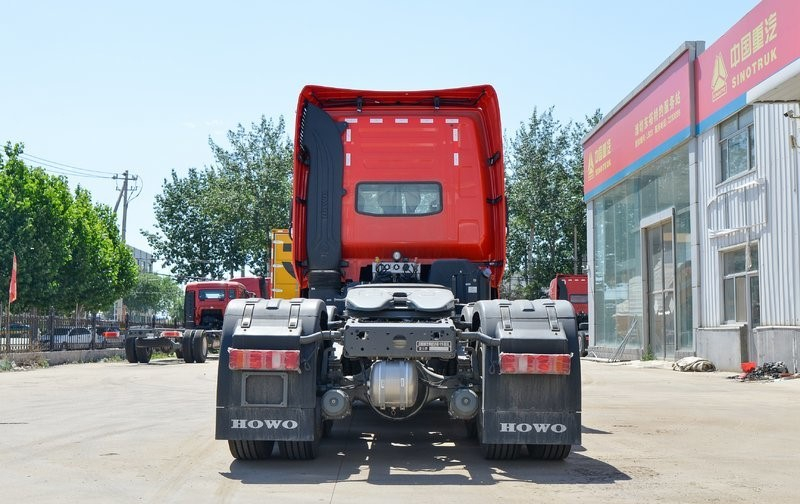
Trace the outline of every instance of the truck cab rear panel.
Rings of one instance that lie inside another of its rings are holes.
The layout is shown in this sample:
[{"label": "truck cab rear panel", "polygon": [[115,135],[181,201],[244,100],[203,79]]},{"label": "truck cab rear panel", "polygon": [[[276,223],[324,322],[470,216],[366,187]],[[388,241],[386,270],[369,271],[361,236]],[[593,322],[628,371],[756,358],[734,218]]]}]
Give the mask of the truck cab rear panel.
[{"label": "truck cab rear panel", "polygon": [[294,189],[293,230],[295,262],[300,268],[300,289],[308,288],[308,270],[341,270],[343,282],[361,280],[375,258],[388,258],[397,250],[406,258],[425,266],[440,258],[458,258],[485,265],[491,272],[491,285],[496,290],[502,278],[505,246],[505,204],[500,124],[495,92],[490,86],[402,93],[346,90],[309,86],[302,92],[298,108]]}]

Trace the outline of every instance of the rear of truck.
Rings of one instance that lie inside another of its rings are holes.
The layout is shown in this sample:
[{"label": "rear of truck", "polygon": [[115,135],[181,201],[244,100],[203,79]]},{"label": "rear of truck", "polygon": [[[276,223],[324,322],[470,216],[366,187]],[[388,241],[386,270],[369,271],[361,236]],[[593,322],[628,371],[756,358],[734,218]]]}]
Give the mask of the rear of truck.
[{"label": "rear of truck", "polygon": [[579,341],[581,344],[581,356],[587,356],[589,345],[589,316],[588,293],[588,275],[584,274],[557,274],[555,278],[551,281],[548,291],[548,296],[552,299],[568,300],[571,303],[576,314],[576,320],[578,325]]},{"label": "rear of truck", "polygon": [[580,361],[574,310],[564,301],[498,299],[505,258],[506,211],[501,128],[496,93],[491,86],[408,92],[359,91],[307,85],[300,95],[297,112],[292,220],[293,262],[301,297],[292,299],[238,300],[229,305],[225,315],[218,379],[216,438],[228,440],[234,458],[258,459],[270,456],[277,441],[279,452],[290,458],[313,458],[331,423],[353,414],[353,405],[361,402],[389,421],[410,419],[433,401],[445,401],[451,418],[478,437],[485,457],[507,459],[526,453],[540,459],[563,459],[580,440]]}]

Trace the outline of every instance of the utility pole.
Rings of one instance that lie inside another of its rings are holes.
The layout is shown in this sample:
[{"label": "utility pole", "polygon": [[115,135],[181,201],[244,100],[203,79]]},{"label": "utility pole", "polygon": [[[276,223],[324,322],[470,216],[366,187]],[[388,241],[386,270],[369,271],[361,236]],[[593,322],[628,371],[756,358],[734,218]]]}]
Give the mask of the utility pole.
[{"label": "utility pole", "polygon": [[[127,245],[126,240],[126,227],[128,203],[129,201],[128,194],[129,190],[128,185],[129,181],[135,181],[139,178],[134,175],[129,177],[129,173],[126,169],[122,176],[122,186],[120,190],[120,194],[114,208],[114,213],[116,214],[121,200],[124,201],[122,218],[121,233],[122,242]],[[114,307],[115,317],[121,324],[124,319],[125,328],[126,330],[128,325],[127,320],[127,314],[123,320],[121,313],[117,313],[117,303],[123,313],[125,310],[124,299],[119,299]],[[120,178],[117,174],[111,177],[116,180]],[[136,190],[133,186],[130,190]]]},{"label": "utility pole", "polygon": [[[135,181],[139,178],[135,175],[129,176],[129,172],[126,170],[122,176],[122,187],[120,190],[120,194],[114,208],[114,212],[116,213],[118,209],[121,200],[124,201],[123,206],[121,234],[123,243],[126,243],[126,225],[128,204],[129,200],[128,195],[129,190],[128,187],[128,181]],[[117,174],[111,177],[116,180],[120,178]],[[135,189],[131,187],[131,191]]]}]

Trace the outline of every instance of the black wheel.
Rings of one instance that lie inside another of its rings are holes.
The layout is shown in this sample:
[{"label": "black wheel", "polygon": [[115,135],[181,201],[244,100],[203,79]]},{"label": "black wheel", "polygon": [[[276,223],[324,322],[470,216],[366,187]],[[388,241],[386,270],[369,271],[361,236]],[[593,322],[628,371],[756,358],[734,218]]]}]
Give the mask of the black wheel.
[{"label": "black wheel", "polygon": [[129,363],[137,363],[138,359],[136,355],[136,347],[135,349],[136,340],[133,336],[125,339],[124,343],[125,349],[125,357]]},{"label": "black wheel", "polygon": [[138,362],[145,364],[150,362],[152,355],[153,350],[149,347],[136,347],[135,351]]},{"label": "black wheel", "polygon": [[482,444],[480,446],[483,457],[492,460],[510,460],[515,459],[518,455],[520,445],[512,444]]},{"label": "black wheel", "polygon": [[238,440],[229,440],[228,442],[230,451],[233,457],[238,460],[262,460],[270,457],[274,446],[274,441],[260,441]]},{"label": "black wheel", "polygon": [[181,349],[180,348],[175,350],[175,354],[177,359],[182,359],[183,357],[183,353]]},{"label": "black wheel", "polygon": [[321,410],[318,402],[315,412],[314,439],[311,441],[279,441],[278,444],[279,451],[283,457],[292,460],[309,460],[314,459],[318,456],[320,441],[324,434],[325,428],[325,421],[322,419]]},{"label": "black wheel", "polygon": [[202,363],[206,361],[208,353],[208,342],[206,337],[203,331],[197,331],[192,338],[192,352],[194,359],[197,363]]},{"label": "black wheel", "polygon": [[182,357],[186,363],[193,363],[194,359],[192,351],[192,335],[194,331],[189,332],[185,333],[181,339],[181,349]]},{"label": "black wheel", "polygon": [[568,456],[571,450],[571,445],[528,445],[528,451],[531,458],[542,460],[563,460]]},{"label": "black wheel", "polygon": [[309,460],[314,459],[318,456],[319,448],[319,441],[278,441],[278,447],[281,455],[290,460]]}]

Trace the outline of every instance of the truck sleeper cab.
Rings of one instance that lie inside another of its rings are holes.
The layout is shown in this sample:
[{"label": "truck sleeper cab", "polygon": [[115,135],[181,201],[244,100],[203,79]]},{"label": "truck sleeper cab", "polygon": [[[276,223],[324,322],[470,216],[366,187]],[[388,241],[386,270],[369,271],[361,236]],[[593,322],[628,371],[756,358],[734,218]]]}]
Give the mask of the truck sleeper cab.
[{"label": "truck sleeper cab", "polygon": [[352,403],[362,401],[387,420],[398,421],[413,417],[434,400],[446,401],[451,418],[463,422],[478,437],[485,457],[507,459],[526,452],[535,458],[562,459],[580,439],[580,364],[574,310],[564,301],[498,299],[504,269],[506,217],[501,129],[496,94],[490,85],[436,91],[380,92],[306,86],[298,101],[292,217],[293,263],[301,298],[233,301],[226,310],[218,375],[216,438],[228,440],[232,455],[240,460],[270,457],[276,441],[281,454],[290,458],[315,458],[320,440],[332,422],[352,414]]}]

